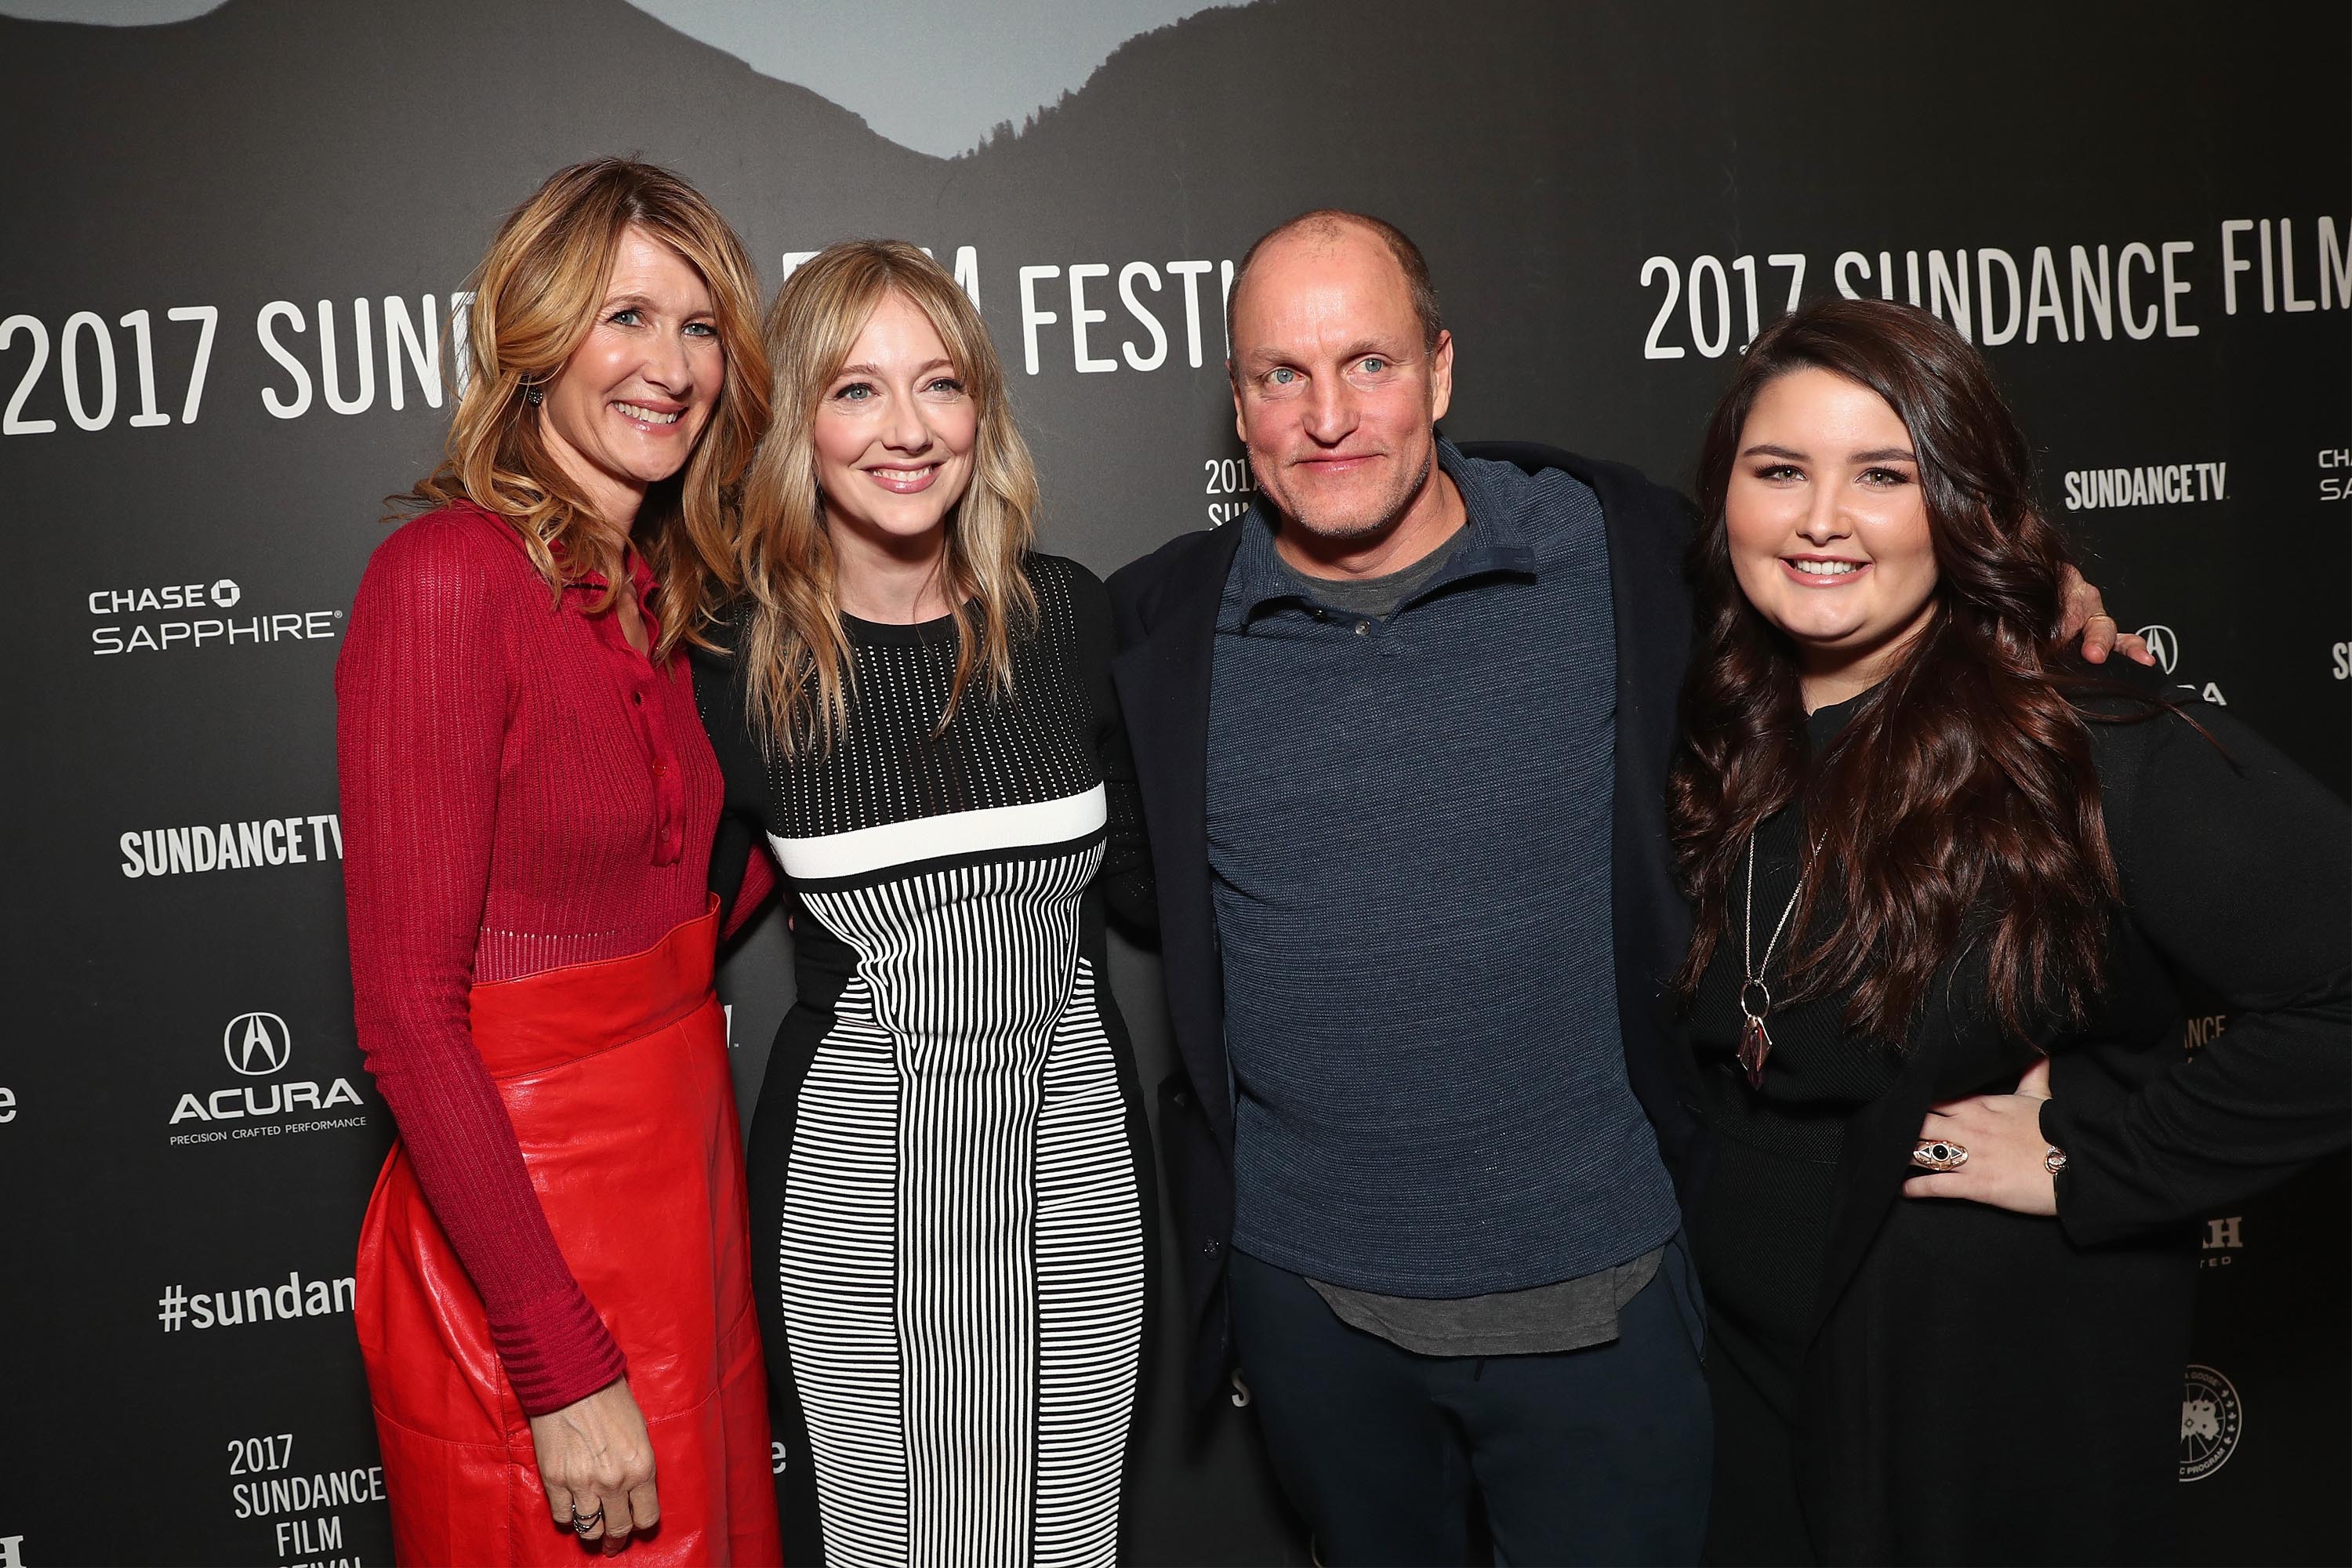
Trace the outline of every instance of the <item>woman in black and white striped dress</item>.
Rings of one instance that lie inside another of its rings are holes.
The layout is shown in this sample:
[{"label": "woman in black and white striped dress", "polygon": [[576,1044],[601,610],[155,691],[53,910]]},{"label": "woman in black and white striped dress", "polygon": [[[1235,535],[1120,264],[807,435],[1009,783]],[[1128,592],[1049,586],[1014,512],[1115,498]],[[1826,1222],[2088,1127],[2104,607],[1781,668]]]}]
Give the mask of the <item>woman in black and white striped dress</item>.
[{"label": "woman in black and white striped dress", "polygon": [[910,245],[857,241],[822,252],[791,278],[769,318],[777,419],[748,482],[739,555],[746,587],[724,636],[731,657],[699,669],[705,719],[729,778],[730,804],[772,847],[793,908],[798,992],[776,1041],[750,1137],[752,1237],[780,1443],[786,1560],[796,1564],[1111,1563],[1147,1300],[1147,1138],[1125,1033],[1104,981],[1104,903],[1149,910],[1149,868],[1108,671],[1112,632],[1104,588],[1083,566],[1029,549],[1036,486],[979,314],[941,268]]}]

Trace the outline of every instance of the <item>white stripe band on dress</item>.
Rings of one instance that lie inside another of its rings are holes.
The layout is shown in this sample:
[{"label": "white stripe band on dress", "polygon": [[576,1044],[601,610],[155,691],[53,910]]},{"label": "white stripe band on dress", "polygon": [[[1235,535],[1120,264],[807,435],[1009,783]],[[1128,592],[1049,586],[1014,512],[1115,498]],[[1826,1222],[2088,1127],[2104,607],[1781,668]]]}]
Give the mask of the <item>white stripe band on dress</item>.
[{"label": "white stripe band on dress", "polygon": [[782,871],[794,880],[814,881],[861,875],[887,868],[910,868],[926,861],[963,854],[1073,842],[1104,827],[1107,821],[1106,791],[1098,784],[1080,794],[1032,804],[941,814],[815,837],[788,838],[769,835]]}]

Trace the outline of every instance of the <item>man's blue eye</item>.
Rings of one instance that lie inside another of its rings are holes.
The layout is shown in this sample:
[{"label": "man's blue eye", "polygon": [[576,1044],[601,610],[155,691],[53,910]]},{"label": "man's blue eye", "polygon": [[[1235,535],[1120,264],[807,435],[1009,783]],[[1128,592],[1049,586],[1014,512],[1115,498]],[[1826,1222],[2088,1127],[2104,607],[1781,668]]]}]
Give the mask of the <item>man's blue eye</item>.
[{"label": "man's blue eye", "polygon": [[1387,367],[1387,361],[1377,356],[1370,356],[1360,362],[1361,367],[1370,374],[1378,374]]},{"label": "man's blue eye", "polygon": [[1278,368],[1269,373],[1267,379],[1275,384],[1288,384],[1291,380],[1295,379],[1295,372],[1287,368]]}]

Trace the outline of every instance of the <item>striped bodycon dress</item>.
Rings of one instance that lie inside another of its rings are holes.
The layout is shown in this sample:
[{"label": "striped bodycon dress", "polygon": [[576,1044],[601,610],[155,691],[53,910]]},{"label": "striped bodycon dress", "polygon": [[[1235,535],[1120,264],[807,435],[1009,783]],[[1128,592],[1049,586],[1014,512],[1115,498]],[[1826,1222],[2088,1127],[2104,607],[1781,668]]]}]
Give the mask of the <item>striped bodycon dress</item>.
[{"label": "striped bodycon dress", "polygon": [[754,821],[782,869],[793,925],[797,995],[777,1035],[751,1131],[750,1182],[755,1276],[765,1332],[787,1563],[1108,1563],[1113,1561],[1147,1300],[1148,1141],[1129,1042],[1104,979],[1105,907],[1151,897],[1132,779],[1109,682],[1109,605],[1099,582],[1071,561],[1034,555],[1026,562],[1040,616],[1017,643],[1012,695],[994,699],[975,680],[941,731],[959,647],[954,619],[893,626],[845,618],[856,663],[849,723],[826,751],[772,760],[749,732],[740,683],[700,669],[705,720],[729,778],[730,808]]}]

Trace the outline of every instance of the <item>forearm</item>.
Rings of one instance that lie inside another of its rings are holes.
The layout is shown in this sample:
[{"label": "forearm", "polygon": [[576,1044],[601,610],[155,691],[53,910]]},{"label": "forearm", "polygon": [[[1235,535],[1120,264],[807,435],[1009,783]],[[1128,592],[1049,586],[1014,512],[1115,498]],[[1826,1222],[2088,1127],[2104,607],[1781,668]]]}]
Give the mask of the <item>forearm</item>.
[{"label": "forearm", "polygon": [[2352,1141],[2352,1006],[2340,976],[2299,1005],[2243,1014],[2197,1058],[2181,1062],[2102,1115],[2082,1114],[2061,1094],[2042,1108],[2042,1134],[2068,1156],[2057,1185],[2058,1216],[2076,1241],[2093,1245],[2226,1208]]},{"label": "forearm", "polygon": [[492,1339],[522,1409],[533,1416],[559,1408],[611,1383],[626,1370],[620,1349],[570,1271],[538,1200],[503,1102],[469,1040],[445,1039],[411,1040],[370,1053],[370,1065],[397,1125],[420,1188],[479,1297]]},{"label": "forearm", "polygon": [[2069,1160],[2059,1184],[2059,1215],[2077,1240],[2101,1240],[2226,1206],[2352,1140],[2352,874],[2344,851],[2352,831],[2344,805],[2224,710],[2196,704],[2194,727],[2172,713],[2094,734],[2105,753],[2106,811],[2130,928],[2120,940],[2137,938],[2166,968],[2196,976],[2234,1016],[2230,1029],[2188,1060],[2171,1032],[2147,1047],[2175,1054],[2172,1062],[2113,1105],[2070,1104],[2062,1081],[2042,1127]]}]

